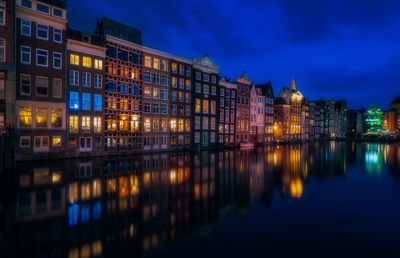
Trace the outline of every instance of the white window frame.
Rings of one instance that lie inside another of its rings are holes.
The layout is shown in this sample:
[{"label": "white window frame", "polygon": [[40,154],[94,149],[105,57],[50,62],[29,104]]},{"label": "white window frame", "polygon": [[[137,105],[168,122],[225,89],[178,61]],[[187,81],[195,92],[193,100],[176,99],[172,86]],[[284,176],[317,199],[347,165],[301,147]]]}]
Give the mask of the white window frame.
[{"label": "white window frame", "polygon": [[[48,67],[48,50],[42,49],[36,49],[36,65],[39,66],[44,67]],[[46,58],[46,65],[39,64],[38,62],[38,58],[39,56],[38,51],[43,51],[47,53]]]},{"label": "white window frame", "polygon": [[[34,149],[34,152],[49,152],[49,148],[50,142],[49,136],[34,136],[34,141],[33,145]],[[43,141],[46,137],[48,142],[48,143],[47,147],[43,146]],[[40,139],[40,147],[36,147],[36,139],[40,138],[38,139]]]},{"label": "white window frame", "polygon": [[[79,146],[80,152],[88,152],[92,151],[93,141],[92,142],[92,137],[80,137],[79,140]],[[81,144],[81,140],[84,139],[84,147],[82,148]],[[88,147],[88,139],[90,139],[90,147]]]},{"label": "white window frame", "polygon": [[[48,40],[49,36],[49,26],[38,24],[36,24],[36,37],[37,39]],[[46,38],[40,37],[38,33],[39,31],[39,26],[47,27],[47,36]]]},{"label": "white window frame", "polygon": [[[20,89],[20,94],[23,96],[31,96],[32,92],[32,76],[28,74],[21,74],[20,77],[20,86],[19,91]],[[22,77],[24,76],[28,76],[30,79],[30,89],[29,94],[22,94]]]},{"label": "white window frame", "polygon": [[91,73],[89,72],[82,72],[82,81],[81,83],[82,87],[91,87]]},{"label": "white window frame", "polygon": [[[94,88],[101,89],[102,87],[102,75],[98,74],[94,74],[93,79],[94,77]],[[97,76],[97,80],[96,78]]]},{"label": "white window frame", "polygon": [[[54,69],[58,69],[61,70],[62,68],[62,53],[57,52],[53,52],[53,67]],[[57,58],[60,59],[60,67],[56,67],[55,65],[55,61]],[[59,56],[61,57],[56,57],[57,54],[61,55]]]},{"label": "white window frame", "polygon": [[[53,98],[61,98],[62,96],[62,79],[58,78],[53,78],[52,83],[52,94]],[[61,95],[57,96],[53,93],[55,92],[54,89],[54,82],[55,80],[60,81],[60,94]]]},{"label": "white window frame", "polygon": [[[22,35],[26,36],[31,37],[31,21],[21,19],[21,35]],[[23,27],[27,26],[28,25],[24,25],[23,22],[28,22],[29,24],[29,34],[24,34],[23,31]]]},{"label": "white window frame", "polygon": [[[36,5],[36,10],[43,13],[50,14],[51,7],[49,5],[41,3],[39,4],[38,2]],[[48,8],[48,12],[46,12],[39,10],[38,10],[37,6],[39,5],[44,6]]]},{"label": "white window frame", "polygon": [[[82,100],[82,110],[86,110],[87,111],[91,110],[91,94],[89,93],[83,93],[81,94]],[[89,106],[87,109],[87,106],[86,108],[84,104],[88,99]],[[89,96],[89,98],[84,101],[84,96]]]},{"label": "white window frame", "polygon": [[[69,79],[69,84],[73,86],[79,86],[79,71],[77,70],[70,70]],[[71,81],[71,73],[73,73],[74,74],[73,79],[74,79],[72,84]],[[75,83],[76,82],[78,83]]]},{"label": "white window frame", "polygon": [[[62,33],[62,29],[54,28],[53,29],[53,42],[58,43],[62,43],[63,37]],[[60,36],[60,41],[57,41],[55,38],[56,34],[59,34]],[[58,33],[56,33],[56,29],[57,30],[61,31]]]},{"label": "white window frame", "polygon": [[[26,64],[30,65],[31,63],[31,47],[23,45],[21,45],[21,54],[20,61],[22,64]],[[27,53],[28,53],[29,57],[29,61],[28,62],[24,62],[23,59],[23,53]],[[24,52],[23,49],[24,48],[29,49],[29,52]]]}]

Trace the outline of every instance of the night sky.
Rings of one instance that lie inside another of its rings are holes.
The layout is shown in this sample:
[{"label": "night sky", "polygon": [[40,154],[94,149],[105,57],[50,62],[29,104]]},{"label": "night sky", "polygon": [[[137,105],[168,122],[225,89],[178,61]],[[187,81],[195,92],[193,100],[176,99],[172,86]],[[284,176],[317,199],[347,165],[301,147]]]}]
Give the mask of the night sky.
[{"label": "night sky", "polygon": [[234,79],[244,71],[254,83],[262,83],[271,80],[276,95],[282,86],[290,86],[291,77],[295,77],[297,89],[312,101],[324,98],[347,99],[349,108],[363,108],[374,102],[379,108],[388,109],[388,105],[400,92],[400,0],[362,0],[358,1],[346,0],[278,0],[274,1],[252,0],[201,0],[197,1],[181,0],[67,0],[69,11],[69,26],[73,28],[93,32],[97,18],[106,16],[142,30],[142,39],[145,46],[187,58],[200,57],[207,53],[220,67],[220,75]]}]

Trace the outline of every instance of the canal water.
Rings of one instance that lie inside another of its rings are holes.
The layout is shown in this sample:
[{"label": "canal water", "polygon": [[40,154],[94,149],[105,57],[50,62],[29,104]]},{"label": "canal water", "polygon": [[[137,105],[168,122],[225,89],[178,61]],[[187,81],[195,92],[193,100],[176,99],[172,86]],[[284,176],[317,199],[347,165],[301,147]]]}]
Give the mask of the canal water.
[{"label": "canal water", "polygon": [[359,257],[400,257],[400,144],[386,144],[342,142],[329,142],[288,146],[256,148],[252,150],[233,149],[195,153],[163,153],[129,156],[28,163],[21,163],[15,171],[10,171],[0,177],[0,257]]}]

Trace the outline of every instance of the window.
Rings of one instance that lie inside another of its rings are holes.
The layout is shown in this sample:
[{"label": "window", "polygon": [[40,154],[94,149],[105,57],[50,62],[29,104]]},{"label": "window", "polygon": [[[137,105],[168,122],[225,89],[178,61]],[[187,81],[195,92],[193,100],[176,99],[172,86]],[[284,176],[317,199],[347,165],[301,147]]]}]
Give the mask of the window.
[{"label": "window", "polygon": [[137,96],[139,93],[139,87],[136,85],[132,85],[131,88],[131,94],[135,96]]},{"label": "window", "polygon": [[168,93],[166,89],[162,89],[161,92],[161,99],[163,100],[167,100],[168,98]]},{"label": "window", "polygon": [[62,128],[62,109],[58,108],[52,108],[51,111],[51,121],[52,127],[50,128]]},{"label": "window", "polygon": [[82,86],[86,87],[90,87],[91,85],[91,74],[86,72],[82,72]]},{"label": "window", "polygon": [[60,79],[53,78],[52,89],[54,99],[55,98],[61,98],[62,96],[62,80]]},{"label": "window", "polygon": [[5,8],[6,10],[5,2],[1,1],[0,4],[0,25],[5,25],[6,21],[6,15]]},{"label": "window", "polygon": [[90,110],[91,108],[91,95],[88,93],[82,93],[82,109],[85,110]]},{"label": "window", "polygon": [[19,109],[19,127],[22,128],[31,128],[32,126],[32,108],[29,106],[20,106]]},{"label": "window", "polygon": [[30,136],[21,136],[20,139],[20,147],[23,148],[29,148],[30,146],[30,138],[31,140]]},{"label": "window", "polygon": [[207,117],[203,117],[203,122],[202,129],[208,129],[209,128],[208,121],[209,123],[209,118]]},{"label": "window", "polygon": [[62,17],[63,15],[62,11],[58,9],[54,8],[53,9],[53,15],[58,17]]},{"label": "window", "polygon": [[102,118],[100,117],[94,117],[93,119],[93,123],[94,133],[101,133],[102,127]]},{"label": "window", "polygon": [[214,83],[216,83],[216,76],[212,76],[211,78],[211,82]]},{"label": "window", "polygon": [[172,73],[176,74],[177,72],[177,64],[176,63],[172,63],[171,65],[172,67],[171,71],[172,69]]},{"label": "window", "polygon": [[84,67],[91,68],[92,64],[91,59],[90,57],[85,57],[85,55],[82,59],[82,64]]},{"label": "window", "polygon": [[209,113],[209,109],[208,100],[203,99],[203,113]]},{"label": "window", "polygon": [[54,28],[53,31],[53,41],[58,43],[62,43],[62,30],[60,29]]},{"label": "window", "polygon": [[80,137],[80,151],[83,152],[87,152],[92,150],[92,137]]},{"label": "window", "polygon": [[82,116],[81,127],[82,132],[90,132],[90,116]]},{"label": "window", "polygon": [[27,46],[21,46],[21,63],[24,64],[30,64],[31,62],[31,48]]},{"label": "window", "polygon": [[0,62],[5,62],[5,46],[6,48],[5,44],[5,40],[4,39],[0,39]]},{"label": "window", "polygon": [[160,84],[160,75],[158,74],[153,74],[153,83],[156,84]]},{"label": "window", "polygon": [[191,69],[186,69],[186,76],[189,77],[191,76]]},{"label": "window", "polygon": [[168,84],[168,77],[164,75],[162,75],[162,84],[163,86],[167,86]]},{"label": "window", "polygon": [[160,113],[159,112],[159,104],[158,103],[154,103],[153,105],[153,109],[152,112],[156,114]]},{"label": "window", "polygon": [[73,65],[79,65],[79,55],[70,54],[70,64]]},{"label": "window", "polygon": [[97,111],[101,111],[102,109],[102,96],[98,94],[94,94],[94,110]]},{"label": "window", "polygon": [[36,7],[37,10],[45,13],[49,13],[49,6],[43,5],[38,3],[37,2]]},{"label": "window", "polygon": [[36,95],[39,96],[48,96],[48,78],[46,77],[36,77]]},{"label": "window", "polygon": [[95,59],[95,69],[99,69],[102,70],[103,68],[103,61],[98,59]]},{"label": "window", "polygon": [[144,112],[149,113],[150,113],[150,103],[146,102],[144,104]]},{"label": "window", "polygon": [[21,19],[21,35],[28,36],[30,37],[31,35],[31,22],[26,20]]},{"label": "window", "polygon": [[195,132],[194,142],[196,143],[200,143],[200,132]]},{"label": "window", "polygon": [[176,88],[177,86],[177,81],[176,77],[172,77],[171,86]]},{"label": "window", "polygon": [[179,87],[180,89],[184,89],[184,79],[180,78],[179,79]]},{"label": "window", "polygon": [[77,92],[71,91],[70,94],[69,104],[69,108],[73,110],[79,110],[79,93]]},{"label": "window", "polygon": [[49,137],[47,136],[34,136],[34,152],[48,152],[49,150]]},{"label": "window", "polygon": [[150,118],[144,118],[144,131],[148,132],[151,131],[151,125]]},{"label": "window", "polygon": [[153,99],[159,99],[160,97],[160,89],[158,88],[154,88],[153,91]]},{"label": "window", "polygon": [[20,91],[21,95],[29,96],[31,93],[31,76],[29,75],[21,75],[20,80]]},{"label": "window", "polygon": [[162,70],[164,71],[168,71],[168,64],[166,60],[162,60],[161,65]]},{"label": "window", "polygon": [[195,89],[196,93],[201,93],[201,85],[198,83],[195,84]]},{"label": "window", "polygon": [[156,69],[160,69],[160,60],[156,58],[154,58],[153,61],[153,68]]},{"label": "window", "polygon": [[36,29],[36,38],[41,39],[48,40],[48,33],[49,27],[44,25],[37,24]]},{"label": "window", "polygon": [[21,4],[23,7],[32,8],[32,4],[31,1],[27,0],[21,0]]},{"label": "window", "polygon": [[167,111],[168,109],[167,104],[161,104],[161,113],[163,114],[167,114],[168,112]]},{"label": "window", "polygon": [[213,86],[211,88],[211,93],[212,95],[216,95],[216,88],[217,87]]},{"label": "window", "polygon": [[211,117],[210,120],[210,129],[215,130],[216,121],[215,117]]},{"label": "window", "polygon": [[203,79],[205,82],[209,82],[209,75],[205,74],[203,75]]},{"label": "window", "polygon": [[184,119],[179,119],[178,122],[178,132],[183,132],[184,130]]},{"label": "window", "polygon": [[94,74],[94,88],[102,88],[102,76],[98,74]]},{"label": "window", "polygon": [[71,85],[75,85],[75,86],[79,85],[79,72],[74,70],[70,70],[69,73],[69,84]]},{"label": "window", "polygon": [[151,98],[151,88],[149,87],[145,87],[143,93],[143,97],[146,98]]},{"label": "window", "polygon": [[196,80],[201,80],[201,73],[200,72],[196,72]]},{"label": "window", "polygon": [[171,119],[170,121],[171,131],[176,132],[177,128],[177,123],[176,119]]},{"label": "window", "polygon": [[37,49],[36,52],[36,65],[46,67],[48,66],[48,51],[46,50],[41,49]]},{"label": "window", "polygon": [[117,86],[115,81],[108,81],[107,88],[108,91],[113,92],[117,92]]},{"label": "window", "polygon": [[211,114],[216,114],[216,101],[215,100],[211,100],[210,104]]},{"label": "window", "polygon": [[186,80],[186,90],[191,90],[191,81],[190,80]]},{"label": "window", "polygon": [[56,69],[61,69],[62,67],[62,54],[57,52],[54,52],[53,55],[53,67]]},{"label": "window", "polygon": [[52,139],[52,146],[55,147],[60,147],[62,145],[61,142],[61,136],[53,136]]},{"label": "window", "polygon": [[195,111],[196,113],[200,113],[201,107],[201,100],[199,99],[195,99]]},{"label": "window", "polygon": [[209,94],[209,86],[207,85],[203,85],[203,93],[205,94]]},{"label": "window", "polygon": [[48,126],[48,109],[46,108],[36,108],[36,128],[47,128]]},{"label": "window", "polygon": [[145,66],[151,68],[151,57],[149,56],[145,56]]},{"label": "window", "polygon": [[77,133],[79,128],[79,116],[75,115],[71,115],[69,118],[69,132],[72,133]]},{"label": "window", "polygon": [[145,72],[144,75],[144,80],[146,83],[150,83],[151,78],[150,73],[151,72]]}]

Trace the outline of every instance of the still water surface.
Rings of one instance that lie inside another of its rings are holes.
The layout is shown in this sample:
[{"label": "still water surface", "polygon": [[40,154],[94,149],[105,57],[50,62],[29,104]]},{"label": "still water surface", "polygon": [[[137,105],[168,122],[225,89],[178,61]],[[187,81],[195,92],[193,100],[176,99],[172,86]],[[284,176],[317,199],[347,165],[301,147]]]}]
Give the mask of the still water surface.
[{"label": "still water surface", "polygon": [[175,153],[48,162],[25,163],[1,178],[0,220],[0,257],[226,257],[400,257],[400,144],[378,144],[330,142],[292,146],[268,147],[245,151],[234,149],[219,151],[206,151],[199,153]]}]

